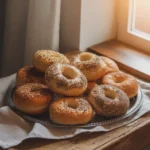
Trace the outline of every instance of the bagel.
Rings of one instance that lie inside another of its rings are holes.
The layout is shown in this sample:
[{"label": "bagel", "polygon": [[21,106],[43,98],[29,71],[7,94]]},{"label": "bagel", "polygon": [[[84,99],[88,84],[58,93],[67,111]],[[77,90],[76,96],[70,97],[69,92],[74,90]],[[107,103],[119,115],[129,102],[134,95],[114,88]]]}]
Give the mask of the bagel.
[{"label": "bagel", "polygon": [[138,91],[138,83],[136,79],[134,79],[136,78],[128,74],[121,72],[114,72],[109,74],[108,74],[103,77],[102,82],[104,84],[109,84],[117,87],[121,89],[127,94],[130,99],[137,95]]},{"label": "bagel", "polygon": [[83,94],[87,87],[87,80],[85,76],[81,73],[79,69],[75,68],[75,67],[68,64],[64,64],[56,63],[58,64],[54,64],[50,65],[46,71],[45,76],[45,80],[47,85],[50,89],[51,90],[56,93],[68,96],[78,96],[82,94]]},{"label": "bagel", "polygon": [[50,106],[49,112],[50,116],[50,118],[54,123],[68,125],[86,124],[87,123],[92,120],[93,115],[93,111],[91,106],[88,102],[87,100],[86,100],[82,97],[69,97],[65,98],[61,98],[57,100],[54,101]]},{"label": "bagel", "polygon": [[53,99],[53,95],[49,90],[47,86],[37,83],[29,83],[24,85],[23,85],[16,88],[13,94],[13,101],[17,109],[18,109],[23,112],[28,114],[33,115],[41,114],[48,111],[49,105],[52,101]]},{"label": "bagel", "polygon": [[29,83],[40,83],[45,85],[46,84],[45,81],[45,74],[42,72],[38,71],[35,67],[31,66],[26,66],[22,68],[17,72],[16,79],[16,85],[18,86]]},{"label": "bagel", "polygon": [[70,59],[70,64],[76,67],[81,70],[81,71],[86,77],[88,81],[93,81],[97,80],[102,77],[105,73],[106,67],[106,65],[102,59],[98,56],[94,54],[88,52],[85,52],[81,53],[75,56]]},{"label": "bagel", "polygon": [[86,95],[89,94],[92,89],[96,86],[97,86],[97,83],[95,82],[88,82],[88,84],[87,88],[85,92]]},{"label": "bagel", "polygon": [[114,86],[108,85],[104,84],[106,85],[99,85],[93,88],[89,95],[88,100],[91,105],[92,105],[94,110],[95,110],[96,114],[106,117],[116,117],[122,115],[126,113],[129,107],[130,102],[128,97],[125,92],[118,88]]},{"label": "bagel", "polygon": [[118,72],[119,71],[119,67],[118,66],[115,62],[115,61],[112,60],[112,59],[102,56],[99,57],[103,60],[107,67],[106,66],[105,74],[107,74],[113,72]]},{"label": "bagel", "polygon": [[69,63],[69,61],[65,55],[64,57],[64,55],[54,51],[50,50],[38,50],[34,55],[32,61],[33,67],[34,65],[36,69],[42,72],[45,72],[46,70],[51,64],[56,63],[60,63],[64,64]]}]

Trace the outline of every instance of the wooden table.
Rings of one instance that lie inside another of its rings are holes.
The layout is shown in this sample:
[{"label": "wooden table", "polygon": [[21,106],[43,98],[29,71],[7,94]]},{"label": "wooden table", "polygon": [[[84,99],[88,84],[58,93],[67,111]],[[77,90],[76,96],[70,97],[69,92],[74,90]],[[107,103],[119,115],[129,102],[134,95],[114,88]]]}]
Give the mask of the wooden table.
[{"label": "wooden table", "polygon": [[121,149],[128,150],[139,150],[143,148],[147,145],[150,144],[150,114],[145,115],[139,119],[129,124],[117,129],[111,131],[106,133],[100,133],[82,134],[70,139],[60,140],[54,140],[34,139],[30,139],[26,140],[21,144],[16,147],[8,149],[11,150],[60,150],[99,150],[103,149],[108,150],[123,150]]},{"label": "wooden table", "polygon": [[[55,140],[35,139],[30,139],[26,140],[21,144],[13,148],[8,149],[11,150],[99,150],[103,149],[108,150],[123,150],[121,149],[128,150],[138,150],[142,149],[149,144],[150,144],[150,112],[142,117],[135,121],[129,124],[119,128],[106,133],[98,133],[82,134],[77,136],[73,138],[62,140]],[[67,54],[68,57],[70,57],[70,53],[69,55]]]}]

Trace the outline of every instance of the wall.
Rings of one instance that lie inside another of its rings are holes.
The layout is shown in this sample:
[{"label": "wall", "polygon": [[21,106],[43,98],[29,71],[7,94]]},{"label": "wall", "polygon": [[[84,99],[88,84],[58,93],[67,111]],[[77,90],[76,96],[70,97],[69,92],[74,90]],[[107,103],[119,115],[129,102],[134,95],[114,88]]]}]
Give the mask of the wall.
[{"label": "wall", "polygon": [[4,29],[5,13],[5,6],[6,0],[0,0],[0,59],[1,61],[2,51],[3,43]]},{"label": "wall", "polygon": [[6,0],[6,5],[5,26],[4,35],[3,40],[4,38],[2,53],[2,61],[0,58],[0,76],[6,76],[15,72],[24,65],[30,65],[32,61],[32,57],[35,52],[39,49],[49,49],[58,50],[59,48],[59,34],[60,16],[60,12],[61,0],[43,0],[45,1],[39,0]]},{"label": "wall", "polygon": [[[61,41],[60,48],[62,52],[65,52],[74,49],[79,49],[82,51],[86,50],[88,47],[101,42],[111,39],[115,38],[117,33],[116,32],[117,25],[116,18],[116,0],[77,0],[77,2],[72,2],[75,0],[65,0],[66,1],[62,1],[62,8],[61,12],[62,14],[61,19],[60,40]],[[68,3],[70,1],[69,5]]]},{"label": "wall", "polygon": [[81,19],[80,40],[80,50],[84,51],[86,48],[95,44],[103,42],[110,39],[115,38],[116,34],[116,30],[117,25],[116,20],[116,1],[114,0],[82,0],[81,7],[82,12],[81,15]]},{"label": "wall", "polygon": [[41,0],[29,0],[29,6],[27,24],[27,28],[25,44],[25,55],[24,64],[30,64],[32,59],[33,54],[38,50],[41,49],[50,49],[58,51],[59,47],[59,30],[60,10],[60,0],[44,0],[44,2]]},{"label": "wall", "polygon": [[74,49],[79,49],[80,39],[80,25],[81,7],[81,0],[62,0],[61,3],[61,9],[60,32],[60,47],[61,51],[65,52]]},{"label": "wall", "polygon": [[[23,1],[17,0],[6,0],[6,8],[5,25],[4,36],[3,41],[4,39],[3,45],[3,49],[2,60],[0,60],[1,70],[1,75],[4,76],[10,74],[15,70],[17,71],[17,69],[21,67],[24,64],[22,63],[16,63],[18,62],[22,62],[22,60],[24,57],[24,53],[22,52],[25,46],[26,29],[26,25],[28,8],[28,0]],[[10,69],[5,69],[8,68]]]}]

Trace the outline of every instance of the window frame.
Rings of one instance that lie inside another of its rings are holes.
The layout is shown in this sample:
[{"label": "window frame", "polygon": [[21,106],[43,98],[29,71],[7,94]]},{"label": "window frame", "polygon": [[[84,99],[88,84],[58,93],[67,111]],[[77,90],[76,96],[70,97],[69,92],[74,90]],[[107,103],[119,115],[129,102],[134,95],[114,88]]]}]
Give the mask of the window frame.
[{"label": "window frame", "polygon": [[147,36],[147,34],[139,30],[135,29],[135,22],[134,18],[135,14],[135,4],[134,6],[135,0],[118,0],[118,26],[117,39],[124,42],[136,47],[141,48],[139,49],[144,50],[150,52],[150,36]]}]

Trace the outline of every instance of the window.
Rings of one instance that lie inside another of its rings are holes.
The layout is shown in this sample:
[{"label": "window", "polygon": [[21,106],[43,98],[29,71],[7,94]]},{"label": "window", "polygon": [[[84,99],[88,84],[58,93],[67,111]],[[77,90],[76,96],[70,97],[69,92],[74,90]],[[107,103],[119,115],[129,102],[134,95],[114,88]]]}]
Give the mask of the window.
[{"label": "window", "polygon": [[150,0],[119,0],[118,7],[118,39],[125,42],[144,50],[146,50],[150,52]]},{"label": "window", "polygon": [[130,0],[129,8],[128,21],[128,32],[136,36],[138,36],[145,39],[150,40],[150,1],[148,0]]}]

